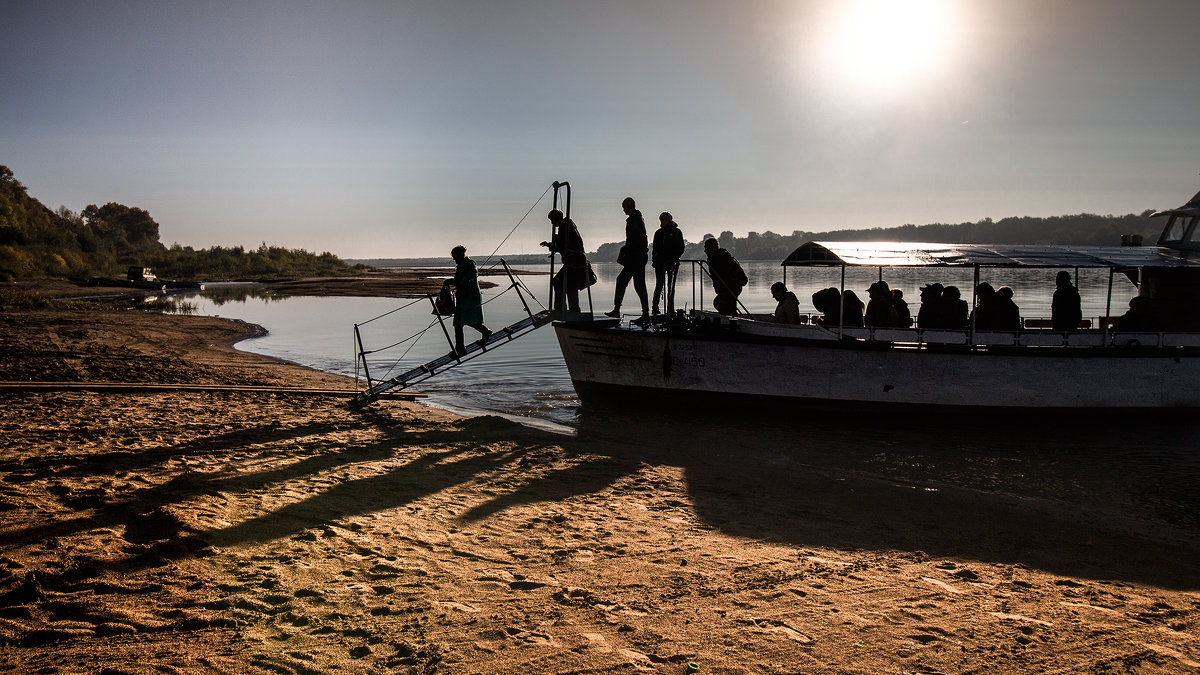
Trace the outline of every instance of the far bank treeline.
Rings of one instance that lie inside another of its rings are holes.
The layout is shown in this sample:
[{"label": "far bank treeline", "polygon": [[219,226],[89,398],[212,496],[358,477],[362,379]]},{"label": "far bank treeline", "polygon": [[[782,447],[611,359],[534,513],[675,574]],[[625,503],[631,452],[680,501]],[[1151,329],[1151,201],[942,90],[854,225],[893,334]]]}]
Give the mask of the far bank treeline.
[{"label": "far bank treeline", "polygon": [[161,278],[213,281],[316,275],[332,276],[351,272],[355,269],[331,253],[314,254],[303,250],[263,245],[254,251],[239,247],[215,247],[198,250],[176,244],[166,248],[159,240],[159,226],[144,209],[112,203],[101,206],[90,205],[77,214],[62,206],[55,212],[30,196],[8,167],[0,166],[0,280],[8,281],[18,277],[63,277],[84,279],[91,276],[114,276],[124,279],[128,266],[150,266]]}]

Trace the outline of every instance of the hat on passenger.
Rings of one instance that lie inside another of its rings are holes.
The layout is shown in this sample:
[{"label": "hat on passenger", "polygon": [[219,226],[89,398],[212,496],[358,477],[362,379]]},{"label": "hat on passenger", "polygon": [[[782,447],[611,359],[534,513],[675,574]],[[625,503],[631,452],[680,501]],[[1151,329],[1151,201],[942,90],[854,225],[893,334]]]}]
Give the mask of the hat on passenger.
[{"label": "hat on passenger", "polygon": [[920,292],[933,291],[940,293],[943,291],[943,285],[937,282],[935,282],[920,288]]},{"label": "hat on passenger", "polygon": [[875,282],[867,289],[868,293],[878,290],[885,293],[891,292],[886,281],[880,280]]}]

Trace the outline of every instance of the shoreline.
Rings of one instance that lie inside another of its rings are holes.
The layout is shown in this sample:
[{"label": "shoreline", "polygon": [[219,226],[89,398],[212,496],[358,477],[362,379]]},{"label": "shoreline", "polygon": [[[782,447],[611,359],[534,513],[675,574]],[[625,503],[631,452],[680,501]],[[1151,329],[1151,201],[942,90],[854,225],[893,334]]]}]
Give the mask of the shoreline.
[{"label": "shoreline", "polygon": [[[147,671],[325,672],[332,669],[443,673],[684,672],[689,661],[712,673],[849,672],[1179,672],[1200,668],[1200,534],[1179,523],[1151,536],[1098,503],[1076,507],[972,490],[949,475],[932,489],[864,470],[882,453],[912,453],[939,438],[897,432],[876,448],[871,437],[814,433],[786,453],[749,436],[714,441],[713,429],[680,427],[668,421],[592,417],[573,438],[526,427],[495,416],[464,417],[412,402],[382,401],[354,413],[340,399],[252,392],[0,392],[0,668],[16,672]],[[224,319],[110,310],[20,310],[0,314],[0,380],[343,386],[350,379],[233,348],[253,325]],[[1087,439],[1051,437],[1070,451]]]}]

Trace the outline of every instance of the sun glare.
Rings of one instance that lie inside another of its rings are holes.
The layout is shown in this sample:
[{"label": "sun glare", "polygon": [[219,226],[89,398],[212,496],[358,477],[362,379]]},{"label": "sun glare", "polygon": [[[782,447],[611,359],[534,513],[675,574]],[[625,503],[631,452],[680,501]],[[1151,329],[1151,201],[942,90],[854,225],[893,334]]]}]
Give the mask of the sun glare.
[{"label": "sun glare", "polygon": [[826,30],[822,31],[824,38],[823,58],[829,74],[842,85],[848,85],[865,92],[888,93],[921,83],[935,73],[948,57],[947,48],[952,27],[950,4],[947,0],[846,0],[837,3]]}]

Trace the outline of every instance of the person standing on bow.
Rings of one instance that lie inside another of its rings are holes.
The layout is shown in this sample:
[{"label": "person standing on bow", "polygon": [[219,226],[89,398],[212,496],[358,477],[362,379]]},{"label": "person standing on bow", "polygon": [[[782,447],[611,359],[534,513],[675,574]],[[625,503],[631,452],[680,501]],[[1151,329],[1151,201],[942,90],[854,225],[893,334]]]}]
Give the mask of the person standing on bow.
[{"label": "person standing on bow", "polygon": [[464,335],[464,325],[470,326],[481,333],[481,342],[485,341],[492,333],[484,324],[481,295],[476,264],[466,256],[465,246],[457,245],[451,251],[451,255],[456,264],[454,277],[445,281],[444,285],[454,286],[456,290],[456,299],[453,322],[455,337],[455,353],[460,356],[465,354]]},{"label": "person standing on bow", "polygon": [[734,316],[737,311],[737,298],[748,282],[747,276],[735,257],[724,248],[720,247],[716,239],[711,238],[704,241],[704,251],[708,260],[709,270],[715,292],[714,307],[721,315]]},{"label": "person standing on bow", "polygon": [[622,208],[627,217],[625,230],[626,234],[626,242],[618,254],[618,262],[623,267],[616,280],[616,285],[613,310],[604,314],[610,317],[619,319],[622,300],[629,281],[633,280],[634,288],[641,302],[642,319],[648,318],[649,312],[647,293],[645,282],[645,267],[647,260],[647,235],[645,223],[641,213],[635,207],[635,200],[631,197],[626,197],[622,203]]},{"label": "person standing on bow", "polygon": [[588,265],[582,239],[576,226],[571,219],[565,218],[562,211],[555,209],[547,213],[553,227],[552,241],[543,241],[540,245],[549,247],[551,254],[558,253],[562,256],[563,266],[552,279],[552,310],[556,312],[561,311],[565,295],[567,310],[571,312],[579,312],[579,291],[589,286]]},{"label": "person standing on bow", "polygon": [[660,298],[665,297],[665,305],[668,313],[674,310],[674,286],[680,259],[685,249],[684,239],[680,229],[669,212],[664,212],[659,216],[660,226],[654,235],[651,256],[651,262],[655,275],[655,284],[652,305],[652,313],[656,315],[660,314]]}]

